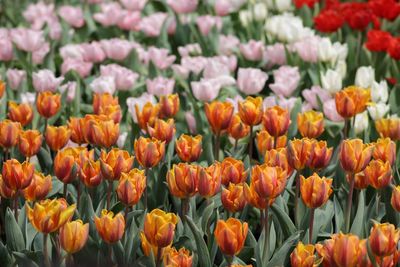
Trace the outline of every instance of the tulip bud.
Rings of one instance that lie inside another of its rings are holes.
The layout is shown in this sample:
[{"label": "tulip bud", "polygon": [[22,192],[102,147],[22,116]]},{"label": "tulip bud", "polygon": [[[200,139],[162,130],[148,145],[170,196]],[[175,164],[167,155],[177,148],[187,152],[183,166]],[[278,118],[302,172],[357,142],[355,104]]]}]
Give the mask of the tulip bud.
[{"label": "tulip bud", "polygon": [[324,120],[323,113],[314,111],[315,110],[311,110],[306,112],[297,114],[297,118],[298,130],[303,137],[313,138],[317,138],[318,137],[323,133],[324,129]]},{"label": "tulip bud", "polygon": [[26,161],[22,163],[22,164],[15,159],[11,159],[4,162],[2,171],[3,181],[6,186],[13,190],[17,190],[24,189],[30,185],[34,172],[34,165]]},{"label": "tulip bud", "polygon": [[93,113],[99,115],[100,113],[101,108],[104,108],[108,106],[112,106],[119,105],[118,101],[118,97],[113,97],[111,94],[107,93],[95,93],[93,96]]},{"label": "tulip bud", "polygon": [[68,128],[70,129],[71,133],[70,140],[80,145],[84,143],[85,143],[85,139],[82,127],[83,121],[83,119],[81,118],[70,117],[69,121],[68,122]]},{"label": "tulip bud", "polygon": [[175,148],[178,156],[182,161],[189,162],[193,162],[198,160],[202,151],[202,136],[200,135],[195,136],[195,137],[183,134],[182,134],[176,142],[176,148]]},{"label": "tulip bud", "polygon": [[51,150],[56,151],[57,151],[64,147],[68,142],[70,138],[71,132],[68,128],[67,126],[58,126],[60,127],[52,126],[47,126],[46,129],[45,139],[47,143]]},{"label": "tulip bud", "polygon": [[16,104],[18,103],[13,102],[9,102],[8,113],[8,118],[13,121],[21,123],[22,127],[27,125],[32,122],[33,116],[33,110],[30,104],[26,103]]},{"label": "tulip bud", "polygon": [[291,266],[294,267],[314,267],[315,261],[316,260],[314,255],[315,251],[315,249],[314,245],[310,244],[309,245],[305,245],[301,242],[299,242],[293,252],[292,252],[290,256]]},{"label": "tulip bud", "polygon": [[271,167],[265,164],[261,165],[256,165],[252,167],[251,176],[251,183],[254,184],[254,188],[257,193],[261,198],[268,199],[273,199],[280,195],[284,189],[286,185],[287,177],[287,172],[283,169],[279,167]]},{"label": "tulip bud", "polygon": [[372,155],[375,160],[379,159],[385,162],[388,161],[392,166],[395,162],[396,158],[396,143],[394,142],[389,138],[379,138],[374,145],[373,153]]},{"label": "tulip bud", "polygon": [[159,113],[160,107],[158,104],[154,105],[150,102],[148,102],[143,106],[142,110],[139,110],[139,105],[135,104],[135,108],[138,124],[139,126],[142,130],[147,132],[148,126],[153,126],[156,118],[158,117]]},{"label": "tulip bud", "polygon": [[335,98],[337,112],[344,118],[350,118],[366,110],[367,106],[371,99],[371,94],[369,89],[363,89],[359,87],[355,86],[350,86],[336,93]]},{"label": "tulip bud", "polygon": [[54,94],[49,91],[45,91],[47,92],[42,92],[38,94],[37,98],[36,103],[37,110],[39,114],[47,119],[52,117],[60,110],[61,104],[61,95],[59,94]]},{"label": "tulip bud", "polygon": [[173,119],[169,119],[166,121],[164,121],[160,119],[155,119],[153,127],[149,126],[148,127],[148,132],[150,136],[161,141],[165,141],[167,145],[172,139],[173,139],[176,131],[175,126],[174,120]]},{"label": "tulip bud", "polygon": [[114,212],[103,209],[101,213],[101,217],[94,216],[96,217],[94,219],[96,228],[100,236],[106,243],[111,244],[118,242],[122,237],[124,233],[125,227],[125,222],[124,217],[120,212],[114,216]]},{"label": "tulip bud", "polygon": [[76,208],[76,204],[71,205],[69,206],[65,199],[62,198],[58,199],[46,199],[39,202],[36,202],[32,208],[28,205],[26,205],[26,210],[27,216],[30,222],[35,229],[40,232],[46,234],[51,233],[56,231],[72,218],[74,212]]},{"label": "tulip bud", "polygon": [[244,194],[243,184],[237,184],[229,183],[229,184],[228,188],[223,188],[222,190],[221,197],[221,201],[225,209],[231,212],[237,212],[243,210],[247,202],[245,197]]},{"label": "tulip bud", "polygon": [[364,170],[364,174],[366,179],[369,181],[370,185],[376,189],[381,189],[389,185],[392,179],[392,172],[390,163],[388,161],[384,162],[381,160],[372,160]]},{"label": "tulip bud", "polygon": [[250,127],[242,122],[239,115],[238,114],[234,114],[236,115],[233,115],[228,128],[228,132],[230,136],[236,140],[238,140],[245,137],[249,134],[250,130]]},{"label": "tulip bud", "polygon": [[271,107],[266,110],[263,116],[263,125],[264,127],[270,135],[276,138],[285,134],[287,131],[289,127],[290,121],[290,115],[288,110],[284,109],[279,106],[273,106],[275,107]]},{"label": "tulip bud", "polygon": [[159,116],[162,118],[171,118],[175,116],[179,110],[180,106],[180,102],[178,94],[173,94],[165,96],[165,95],[160,96],[159,104],[160,106],[160,112]]},{"label": "tulip bud", "polygon": [[52,187],[52,179],[50,175],[44,176],[44,174],[40,172],[35,171],[31,181],[30,185],[23,190],[23,194],[26,200],[29,201],[36,201],[45,199],[49,192],[51,191]]},{"label": "tulip bud", "polygon": [[164,265],[170,267],[176,266],[183,267],[192,267],[193,256],[190,255],[190,251],[182,247],[178,252],[176,248],[168,249],[164,257]]},{"label": "tulip bud", "polygon": [[72,182],[77,176],[80,167],[77,162],[77,158],[79,157],[79,153],[77,149],[73,148],[66,148],[66,149],[58,151],[54,159],[54,173],[57,178],[62,182],[66,184]]},{"label": "tulip bud", "polygon": [[194,196],[198,191],[199,178],[201,169],[199,166],[191,164],[185,163],[180,163],[176,165],[173,165],[172,169],[168,172],[166,177],[169,189],[172,195],[176,197],[184,199]]},{"label": "tulip bud", "polygon": [[146,213],[144,223],[144,228],[143,232],[146,239],[151,245],[159,248],[163,248],[168,246],[172,243],[175,232],[175,228],[178,222],[178,217],[173,213],[168,213],[163,211],[159,209],[155,209],[147,214]]},{"label": "tulip bud", "polygon": [[207,103],[205,105],[205,112],[212,131],[215,135],[219,136],[224,131],[228,129],[233,114],[234,108],[231,102],[225,102],[213,101],[211,104]]},{"label": "tulip bud", "polygon": [[61,247],[68,253],[71,254],[75,253],[81,250],[85,245],[87,241],[89,232],[89,223],[84,224],[80,219],[75,221],[68,222],[60,229],[59,238]]},{"label": "tulip bud", "polygon": [[391,202],[392,207],[398,212],[400,212],[400,186],[395,186],[392,191]]},{"label": "tulip bud", "polygon": [[4,182],[2,175],[0,175],[0,196],[3,198],[9,199],[13,199],[15,196],[18,190],[15,190],[8,187]]},{"label": "tulip bud", "polygon": [[80,169],[79,174],[81,181],[88,187],[95,187],[99,185],[102,181],[102,177],[100,171],[100,161],[89,160],[85,160],[83,164]]},{"label": "tulip bud", "polygon": [[381,137],[383,138],[387,138],[387,137],[394,141],[396,141],[400,140],[400,119],[398,118],[383,118],[376,121],[375,120],[375,125],[376,129]]},{"label": "tulip bud", "polygon": [[29,158],[38,153],[41,147],[42,143],[42,136],[40,132],[36,130],[27,130],[25,131],[21,131],[19,137],[18,146],[19,150],[24,156]]},{"label": "tulip bud", "polygon": [[278,148],[280,149],[275,149],[267,150],[267,151],[264,158],[264,163],[269,166],[272,167],[280,167],[284,170],[286,170],[288,178],[293,172],[293,168],[289,165],[288,157],[287,148]]},{"label": "tulip bud", "polygon": [[117,191],[118,199],[127,206],[132,206],[138,203],[146,187],[146,177],[144,171],[137,169],[133,169],[128,173],[122,173],[121,177],[118,184]]},{"label": "tulip bud", "polygon": [[149,138],[139,137],[139,139],[136,139],[134,143],[134,149],[136,157],[140,165],[145,168],[151,168],[157,165],[161,160],[164,156],[165,152],[165,142],[160,141],[154,138]]},{"label": "tulip bud", "polygon": [[102,149],[100,156],[101,168],[101,172],[104,178],[111,181],[120,179],[122,173],[128,173],[131,169],[134,161],[134,157],[129,155],[129,151],[122,150],[115,148],[111,149],[108,153]]},{"label": "tulip bud", "polygon": [[260,154],[261,155],[265,155],[265,153],[269,150],[276,148],[276,149],[285,147],[286,146],[287,138],[286,136],[279,136],[276,140],[276,146],[274,137],[270,135],[267,131],[264,130],[259,132],[256,135],[256,142],[258,150]]},{"label": "tulip bud", "polygon": [[247,176],[247,172],[245,171],[245,167],[243,162],[239,160],[237,160],[231,157],[227,157],[222,161],[221,166],[221,182],[226,186],[230,185],[229,184],[229,183],[238,184],[246,181]]},{"label": "tulip bud", "polygon": [[381,257],[388,256],[396,252],[398,243],[400,238],[400,230],[396,229],[394,225],[387,223],[375,223],[370,233],[369,239],[369,243],[372,253],[376,256]]},{"label": "tulip bud", "polygon": [[365,145],[361,139],[347,139],[342,142],[340,149],[339,155],[339,159],[341,163],[342,168],[347,172],[352,173],[357,173],[362,171],[366,167],[370,160],[372,154],[373,146],[366,144]]},{"label": "tulip bud", "polygon": [[221,164],[218,162],[216,162],[210,166],[206,168],[201,168],[200,171],[198,185],[198,191],[200,195],[206,198],[209,198],[213,196],[219,192],[221,185]]},{"label": "tulip bud", "polygon": [[260,124],[262,119],[263,114],[262,99],[261,97],[257,97],[255,98],[248,96],[243,102],[239,102],[239,115],[243,123],[250,126],[254,126]]},{"label": "tulip bud", "polygon": [[333,148],[328,148],[327,145],[326,141],[315,141],[314,144],[313,148],[311,152],[310,160],[308,164],[308,167],[315,170],[319,170],[325,168],[329,163],[331,159],[333,151]]},{"label": "tulip bud", "polygon": [[19,122],[15,122],[5,119],[7,120],[0,121],[0,146],[6,149],[8,149],[16,145],[18,141],[18,137],[21,130],[21,125]]},{"label": "tulip bud", "polygon": [[324,177],[321,178],[317,173],[315,173],[306,179],[304,176],[299,177],[301,178],[300,183],[301,197],[305,205],[310,208],[313,209],[320,207],[325,204],[328,200],[330,196],[333,191],[331,187],[333,179],[328,179]]},{"label": "tulip bud", "polygon": [[292,167],[293,168],[297,170],[301,170],[305,168],[309,163],[311,160],[312,151],[314,146],[314,140],[306,138],[301,138],[303,139],[296,139],[289,141],[288,148],[288,157],[289,163]]},{"label": "tulip bud", "polygon": [[229,256],[233,256],[238,254],[242,249],[247,236],[248,230],[248,225],[245,221],[243,224],[240,220],[234,218],[230,218],[226,221],[218,220],[214,233],[215,238],[219,247],[223,254]]}]

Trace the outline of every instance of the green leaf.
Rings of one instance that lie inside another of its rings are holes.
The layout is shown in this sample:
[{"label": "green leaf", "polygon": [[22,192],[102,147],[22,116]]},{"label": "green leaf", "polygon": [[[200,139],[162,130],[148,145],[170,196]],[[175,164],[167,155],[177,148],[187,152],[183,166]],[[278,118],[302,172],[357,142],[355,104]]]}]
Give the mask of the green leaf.
[{"label": "green leaf", "polygon": [[350,232],[354,234],[360,236],[358,237],[363,237],[363,227],[364,223],[365,203],[364,197],[365,191],[363,190],[361,190],[360,194],[359,192],[358,202],[357,211],[352,224]]},{"label": "green leaf", "polygon": [[43,147],[41,147],[37,155],[38,160],[42,171],[50,173],[52,170],[52,164],[53,162],[50,153]]},{"label": "green leaf", "polygon": [[253,234],[251,231],[248,231],[247,239],[246,240],[249,244],[250,246],[254,248],[254,253],[257,266],[258,267],[264,267],[267,265],[262,261],[261,256],[261,251]]},{"label": "green leaf", "polygon": [[21,230],[18,224],[15,219],[13,212],[8,208],[7,209],[5,219],[5,230],[7,243],[7,247],[12,251],[21,251],[25,249],[25,241]]},{"label": "green leaf", "polygon": [[288,138],[290,139],[296,136],[297,130],[297,114],[301,112],[302,104],[301,100],[302,99],[298,98],[295,103],[293,108],[291,111],[290,115],[291,123],[289,127],[288,134]]},{"label": "green leaf", "polygon": [[215,206],[213,200],[204,210],[202,214],[203,214],[201,218],[201,222],[202,230],[205,232],[209,226],[209,221],[213,213],[214,209]]},{"label": "green leaf", "polygon": [[11,256],[8,251],[6,246],[0,241],[0,257],[2,266],[7,267],[11,266],[12,264],[12,260]]},{"label": "green leaf", "polygon": [[271,209],[274,214],[276,218],[276,221],[274,217],[275,225],[279,225],[284,235],[285,239],[292,235],[296,232],[296,228],[292,221],[291,220],[288,214],[283,211],[279,206],[274,203],[271,207]]},{"label": "green leaf", "polygon": [[205,242],[202,234],[196,225],[193,221],[189,216],[185,216],[188,223],[189,227],[192,232],[194,236],[197,249],[198,258],[199,262],[199,265],[203,267],[211,267],[212,265],[206,243]]},{"label": "green leaf", "polygon": [[122,266],[124,261],[124,249],[122,244],[121,241],[116,242],[118,243],[113,244],[113,249],[116,260],[119,266]]},{"label": "green leaf", "polygon": [[288,260],[290,256],[290,253],[296,242],[299,240],[300,234],[299,232],[296,232],[287,239],[282,245],[275,253],[272,258],[267,265],[267,267],[283,266],[287,266]]},{"label": "green leaf", "polygon": [[36,254],[27,255],[28,252],[24,253],[20,252],[13,252],[14,257],[16,258],[16,262],[18,263],[18,266],[25,267],[39,267],[39,265],[30,257],[38,257],[37,253],[39,253],[40,252],[35,252]]}]

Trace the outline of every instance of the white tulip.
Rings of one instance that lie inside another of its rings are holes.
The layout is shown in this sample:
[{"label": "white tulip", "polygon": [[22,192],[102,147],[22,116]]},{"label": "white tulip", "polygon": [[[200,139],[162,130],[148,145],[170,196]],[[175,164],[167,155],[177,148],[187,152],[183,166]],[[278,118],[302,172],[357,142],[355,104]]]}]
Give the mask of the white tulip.
[{"label": "white tulip", "polygon": [[383,80],[379,83],[375,82],[375,80],[372,84],[371,89],[371,97],[372,101],[376,103],[381,102],[386,103],[388,100],[389,95],[387,82],[384,80]]},{"label": "white tulip", "polygon": [[268,12],[266,4],[259,2],[261,3],[257,3],[253,6],[253,10],[254,20],[259,21],[264,21],[266,19]]},{"label": "white tulip", "polygon": [[269,8],[276,10],[280,12],[288,11],[292,9],[292,1],[290,0],[265,0],[266,3]]},{"label": "white tulip", "polygon": [[345,60],[339,60],[336,65],[336,66],[335,70],[341,74],[342,79],[344,79],[346,77],[347,71],[347,65]]},{"label": "white tulip", "polygon": [[368,110],[371,117],[374,121],[382,118],[386,115],[390,108],[389,105],[388,105],[384,103],[377,103],[368,107]]},{"label": "white tulip", "polygon": [[249,24],[251,20],[252,22],[252,15],[250,11],[246,10],[241,10],[239,13],[239,18],[242,25],[242,26],[247,27]]},{"label": "white tulip", "polygon": [[362,66],[357,69],[355,81],[355,85],[359,86],[363,88],[371,88],[372,85],[375,80],[375,71],[371,66],[365,67],[367,66]]},{"label": "white tulip", "polygon": [[100,76],[92,81],[89,86],[93,92],[102,94],[103,93],[107,93],[112,94],[114,93],[116,89],[115,78],[112,76]]},{"label": "white tulip", "polygon": [[367,129],[369,125],[369,121],[368,114],[365,110],[365,112],[357,114],[355,117],[354,128],[356,134],[360,134],[361,133]]},{"label": "white tulip", "polygon": [[324,74],[321,73],[321,84],[323,88],[332,94],[333,94],[341,90],[342,88],[342,75],[338,72],[334,70],[330,69],[328,69],[328,71]]}]

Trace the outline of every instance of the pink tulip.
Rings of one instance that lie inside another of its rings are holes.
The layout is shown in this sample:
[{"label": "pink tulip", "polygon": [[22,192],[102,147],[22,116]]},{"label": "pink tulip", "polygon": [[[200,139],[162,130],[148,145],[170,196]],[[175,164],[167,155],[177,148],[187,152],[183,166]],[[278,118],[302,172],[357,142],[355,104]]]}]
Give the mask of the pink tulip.
[{"label": "pink tulip", "polygon": [[306,101],[302,103],[301,113],[302,111],[302,113],[313,110],[313,108],[311,104],[308,102]]},{"label": "pink tulip", "polygon": [[43,31],[37,31],[25,28],[15,28],[17,29],[12,29],[10,33],[12,41],[15,43],[18,49],[28,52],[33,52],[38,50],[42,48],[42,47],[45,43],[45,40],[43,35]]},{"label": "pink tulip", "polygon": [[31,28],[35,30],[39,30],[43,28],[45,24],[49,22],[51,19],[55,17],[54,8],[54,4],[50,4],[48,5],[41,1],[39,3],[33,4],[28,5],[27,9],[23,12],[23,16],[27,22],[28,21],[31,25]]},{"label": "pink tulip", "polygon": [[91,42],[90,44],[86,43],[81,45],[81,47],[83,51],[83,59],[88,62],[98,63],[104,61],[106,57],[106,55],[102,47],[102,44],[99,42]]},{"label": "pink tulip", "polygon": [[127,68],[121,66],[117,64],[111,64],[107,65],[102,65],[100,66],[100,70],[101,76],[110,76],[114,77],[116,88],[118,90],[123,90],[123,91],[132,89],[135,84],[137,79],[138,79],[139,75],[136,73]]},{"label": "pink tulip", "polygon": [[68,59],[64,60],[61,66],[61,71],[64,76],[68,71],[73,70],[77,72],[81,78],[84,78],[90,75],[91,70],[93,66],[93,63],[79,60],[80,59],[66,58]]},{"label": "pink tulip", "polygon": [[135,49],[138,56],[140,62],[147,66],[150,60],[149,58],[149,54],[147,50],[142,47],[138,44],[133,43],[133,48]]},{"label": "pink tulip", "polygon": [[181,57],[185,57],[201,55],[202,54],[202,50],[199,44],[197,43],[193,43],[195,44],[186,44],[188,45],[178,47],[178,52]]},{"label": "pink tulip", "polygon": [[303,61],[308,62],[314,63],[317,62],[318,58],[318,45],[320,41],[320,38],[313,36],[301,40],[296,42],[292,45],[290,50],[297,53]]},{"label": "pink tulip", "polygon": [[231,13],[238,11],[241,7],[246,1],[247,0],[216,0],[214,6],[215,11],[218,16],[225,16]]},{"label": "pink tulip", "polygon": [[141,11],[143,9],[147,2],[147,0],[120,0],[121,4],[127,9],[133,11]]},{"label": "pink tulip", "polygon": [[171,65],[173,64],[176,58],[174,55],[169,55],[169,50],[167,49],[162,48],[150,47],[148,50],[148,56],[149,58],[157,68],[162,70],[166,69]]},{"label": "pink tulip", "polygon": [[89,86],[94,93],[102,94],[104,93],[108,93],[112,95],[116,90],[115,80],[114,77],[110,76],[100,76],[92,81]]},{"label": "pink tulip", "polygon": [[49,32],[49,36],[51,40],[60,40],[62,35],[62,29],[61,24],[58,18],[56,17],[55,17],[48,22]]},{"label": "pink tulip", "polygon": [[115,38],[114,39],[104,40],[101,41],[101,44],[104,51],[107,57],[114,60],[121,61],[125,59],[128,56],[132,49],[132,45],[129,41]]},{"label": "pink tulip", "polygon": [[311,106],[314,109],[318,109],[320,108],[319,101],[320,100],[322,104],[328,100],[332,98],[331,97],[330,93],[326,90],[323,89],[319,86],[312,86],[311,89],[306,89],[302,91],[302,94],[303,96]]},{"label": "pink tulip", "polygon": [[8,69],[6,73],[7,79],[8,84],[12,90],[17,90],[20,88],[21,84],[26,78],[26,73],[24,70],[14,69]]},{"label": "pink tulip", "polygon": [[213,79],[207,80],[209,79],[202,79],[198,82],[191,82],[191,86],[193,94],[195,98],[201,101],[208,102],[214,100],[218,95],[221,88],[221,86],[219,82]]},{"label": "pink tulip", "polygon": [[35,64],[42,64],[47,54],[49,53],[50,49],[50,44],[47,42],[40,47],[40,49],[36,50],[32,53],[32,62]]},{"label": "pink tulip", "polygon": [[167,23],[167,27],[169,35],[175,31],[176,23],[174,19],[173,18],[169,19],[167,13],[157,12],[143,18],[142,19],[139,24],[141,31],[143,31],[146,36],[151,37],[158,37],[160,34],[163,27],[164,23]]},{"label": "pink tulip", "polygon": [[134,122],[137,123],[137,119],[135,106],[137,105],[140,111],[146,103],[149,102],[154,104],[157,103],[157,102],[154,96],[150,94],[146,93],[144,93],[139,97],[131,97],[127,98],[126,103],[128,107],[128,110],[132,117]]},{"label": "pink tulip", "polygon": [[47,91],[55,92],[60,85],[64,79],[64,77],[60,77],[56,78],[54,74],[51,70],[46,69],[42,69],[37,72],[34,72],[32,75],[33,85],[34,89],[38,92],[42,92]]},{"label": "pink tulip", "polygon": [[101,4],[101,12],[99,13],[95,13],[93,16],[94,20],[98,22],[103,26],[107,27],[117,25],[121,17],[122,9],[118,2],[111,2],[109,3],[105,3]]},{"label": "pink tulip", "polygon": [[197,129],[196,120],[194,116],[193,112],[188,111],[186,112],[185,113],[185,118],[189,131],[191,134],[195,134],[197,133]]},{"label": "pink tulip", "polygon": [[222,63],[214,58],[209,58],[208,60],[208,64],[206,64],[203,73],[203,77],[207,79],[210,79],[222,76],[230,76],[230,70],[228,65]]},{"label": "pink tulip", "polygon": [[204,69],[208,61],[207,58],[200,56],[196,57],[185,57],[181,59],[181,66],[184,68],[197,75],[201,73]]},{"label": "pink tulip", "polygon": [[247,95],[253,95],[257,94],[263,90],[265,84],[268,79],[268,75],[264,72],[259,69],[251,68],[239,68],[237,81],[237,85],[240,91],[246,94]]},{"label": "pink tulip", "polygon": [[299,83],[300,79],[300,74],[298,68],[298,67],[285,66],[281,66],[280,68],[274,71],[273,70],[274,79],[274,83],[270,85],[271,90],[276,94],[280,96],[289,97],[291,96],[296,89]]},{"label": "pink tulip", "polygon": [[173,64],[171,67],[173,71],[176,76],[181,78],[185,80],[186,79],[188,78],[190,71],[190,70],[182,66],[177,64]]},{"label": "pink tulip", "polygon": [[20,95],[21,99],[21,103],[26,103],[31,105],[35,105],[34,104],[36,100],[36,94],[34,93],[28,92],[24,92],[26,93],[21,93]]},{"label": "pink tulip", "polygon": [[235,36],[231,35],[220,35],[219,38],[219,46],[218,48],[219,54],[226,55],[232,55],[238,47],[240,43],[239,39]]},{"label": "pink tulip", "polygon": [[202,35],[207,36],[214,26],[219,31],[222,27],[222,21],[221,17],[213,16],[209,15],[205,15],[203,16],[199,16],[196,20],[197,25]]},{"label": "pink tulip", "polygon": [[175,84],[175,80],[166,78],[161,76],[158,77],[152,80],[147,78],[146,82],[147,92],[150,94],[158,96],[167,95],[172,94],[174,89]]},{"label": "pink tulip", "polygon": [[78,6],[65,5],[60,7],[58,12],[61,18],[68,24],[72,27],[76,28],[80,28],[84,26],[85,22],[82,9]]},{"label": "pink tulip", "polygon": [[123,10],[121,13],[121,17],[118,22],[117,24],[120,29],[130,31],[139,31],[140,29],[140,24],[141,16],[140,12],[136,11],[129,11]]},{"label": "pink tulip", "polygon": [[63,60],[66,60],[67,58],[71,58],[75,59],[84,60],[83,54],[84,54],[83,44],[67,44],[59,49],[60,56],[61,56]]},{"label": "pink tulip", "polygon": [[13,58],[13,45],[11,39],[7,37],[3,38],[0,35],[0,61],[11,61]]},{"label": "pink tulip", "polygon": [[267,46],[266,45],[264,55],[264,59],[267,63],[267,67],[271,67],[275,65],[284,65],[286,62],[286,54],[285,47],[283,44],[277,43],[276,44]]},{"label": "pink tulip", "polygon": [[263,43],[260,41],[250,40],[248,43],[244,44],[240,44],[239,49],[240,47],[240,51],[244,58],[250,61],[261,61],[263,57],[264,47]]},{"label": "pink tulip", "polygon": [[197,9],[198,1],[199,0],[167,0],[167,3],[176,13],[180,14],[184,14],[193,12]]},{"label": "pink tulip", "polygon": [[340,122],[344,120],[338,113],[336,107],[335,99],[331,99],[326,101],[323,103],[323,111],[326,117],[330,120],[336,122]]},{"label": "pink tulip", "polygon": [[66,97],[67,102],[71,102],[75,99],[77,83],[72,81],[71,81],[59,87],[59,90],[61,94],[62,94],[66,93],[67,99]]},{"label": "pink tulip", "polygon": [[280,96],[269,96],[264,99],[263,104],[264,109],[278,105],[281,107],[290,111],[292,110],[297,100],[297,98],[293,97],[289,98],[285,98]]}]

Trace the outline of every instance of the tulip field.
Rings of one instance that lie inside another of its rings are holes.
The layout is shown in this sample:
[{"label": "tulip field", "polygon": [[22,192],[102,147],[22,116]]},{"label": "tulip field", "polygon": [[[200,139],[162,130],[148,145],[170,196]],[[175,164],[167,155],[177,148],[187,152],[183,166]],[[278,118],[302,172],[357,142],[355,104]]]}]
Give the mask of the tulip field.
[{"label": "tulip field", "polygon": [[253,266],[258,267],[391,267],[400,266],[400,0],[28,0],[0,0],[0,267],[112,267],[175,267]]}]

